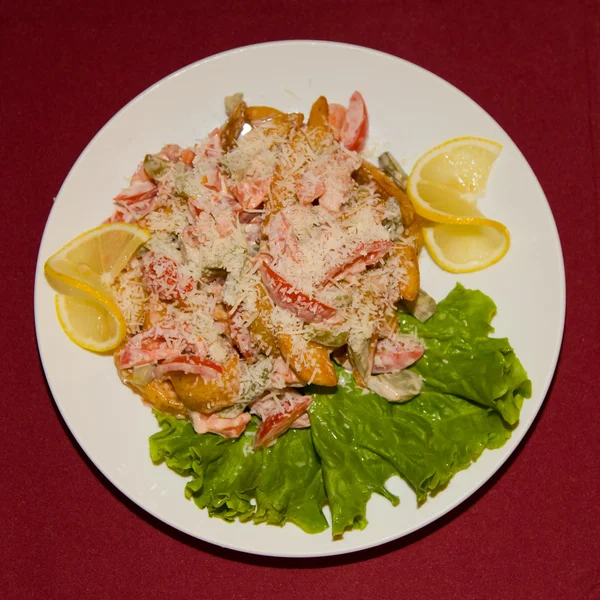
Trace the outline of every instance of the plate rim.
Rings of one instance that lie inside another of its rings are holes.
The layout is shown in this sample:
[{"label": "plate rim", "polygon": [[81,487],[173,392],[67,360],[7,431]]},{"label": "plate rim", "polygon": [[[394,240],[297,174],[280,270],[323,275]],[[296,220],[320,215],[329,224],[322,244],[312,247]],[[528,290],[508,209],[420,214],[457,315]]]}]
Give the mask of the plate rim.
[{"label": "plate rim", "polygon": [[[534,427],[554,379],[563,344],[566,312],[566,278],[563,250],[554,215],[542,186],[533,169],[518,146],[499,123],[479,104],[455,85],[429,70],[398,56],[365,46],[327,40],[290,39],[270,41],[232,48],[203,58],[180,68],[150,85],[127,102],[105,122],[85,146],[70,168],[55,197],[47,217],[39,244],[34,280],[34,320],[37,349],[45,380],[59,414],[70,433],[88,459],[104,478],[139,509],[194,540],[243,554],[290,559],[297,559],[347,555],[373,548],[384,547],[391,542],[404,538],[428,526],[452,512],[486,485],[506,463],[512,457],[522,450],[523,440]],[[435,78],[443,85],[449,86],[473,107],[490,118],[515,147],[544,198],[551,217],[552,232],[559,259],[557,266],[560,274],[558,283],[560,316],[559,330],[553,355],[552,363],[540,392],[540,402],[534,409],[526,427],[518,427],[511,433],[515,440],[514,447],[473,486],[424,521],[412,526],[398,535],[392,535],[374,542],[358,543],[350,548],[328,549],[321,552],[268,552],[244,548],[202,537],[185,529],[148,507],[143,506],[116,483],[110,473],[106,472],[93,460],[84,443],[71,426],[67,417],[56,397],[46,369],[46,364],[41,348],[41,333],[39,304],[40,300],[40,287],[44,281],[42,249],[48,232],[48,224],[56,207],[56,201],[93,144],[112,123],[125,111],[163,84],[202,64],[208,63],[230,55],[240,54],[246,51],[280,46],[320,46],[357,51],[402,62],[404,66]]]}]

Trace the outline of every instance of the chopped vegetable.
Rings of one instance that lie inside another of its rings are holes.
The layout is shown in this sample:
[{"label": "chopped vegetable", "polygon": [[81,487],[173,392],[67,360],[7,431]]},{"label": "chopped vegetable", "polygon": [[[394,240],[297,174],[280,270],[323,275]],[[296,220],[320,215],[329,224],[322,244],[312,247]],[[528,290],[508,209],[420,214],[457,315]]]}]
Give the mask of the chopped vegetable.
[{"label": "chopped vegetable", "polygon": [[419,375],[411,371],[405,370],[401,370],[391,373],[369,376],[366,381],[368,388],[372,391],[391,402],[405,402],[413,398],[422,391],[423,381]]},{"label": "chopped vegetable", "polygon": [[423,289],[419,289],[417,296],[414,300],[404,300],[403,303],[406,307],[409,313],[422,322],[426,322],[429,318],[435,314],[437,307],[435,300],[430,296]]}]

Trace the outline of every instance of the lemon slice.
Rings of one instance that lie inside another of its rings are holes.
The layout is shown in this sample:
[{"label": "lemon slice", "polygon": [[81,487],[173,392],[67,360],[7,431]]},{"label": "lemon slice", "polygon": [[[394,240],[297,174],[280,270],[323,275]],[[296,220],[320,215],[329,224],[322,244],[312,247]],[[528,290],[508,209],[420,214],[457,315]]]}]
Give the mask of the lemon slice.
[{"label": "lemon slice", "polygon": [[445,270],[455,273],[464,273],[476,271],[488,267],[497,262],[506,254],[510,244],[510,238],[508,230],[501,223],[494,221],[488,221],[489,225],[475,225],[437,224],[424,229],[424,243],[435,262]]},{"label": "lemon slice", "polygon": [[90,296],[56,294],[56,309],[59,321],[67,336],[75,343],[83,348],[97,352],[106,352],[114,349],[124,338],[126,331],[126,325],[121,313],[116,305],[112,305]]},{"label": "lemon slice", "polygon": [[56,309],[60,324],[69,338],[81,347],[98,352],[104,352],[114,349],[126,335],[126,323],[117,305],[110,285],[127,264],[137,249],[150,238],[150,233],[135,225],[122,223],[109,223],[81,234],[48,259],[44,266],[45,274],[59,293],[56,299]]},{"label": "lemon slice", "polygon": [[96,290],[107,289],[113,282],[115,278],[127,264],[137,249],[150,238],[150,233],[134,224],[120,223],[108,223],[79,235],[48,259],[44,267],[46,275],[74,287],[88,286]]},{"label": "lemon slice", "polygon": [[433,148],[418,160],[407,182],[407,193],[417,213],[432,222],[431,226],[423,228],[424,242],[434,261],[445,270],[455,273],[464,273],[483,269],[499,261],[506,253],[510,244],[510,234],[502,223],[486,218],[475,204],[484,195],[491,170],[502,149],[501,144],[481,138],[467,137],[451,140]]},{"label": "lemon slice", "polygon": [[471,137],[452,139],[431,149],[418,160],[408,180],[407,193],[414,206],[417,213],[431,221],[444,223],[485,224],[486,219],[476,206],[476,202],[484,195],[490,171],[502,148],[500,144],[486,139]]}]

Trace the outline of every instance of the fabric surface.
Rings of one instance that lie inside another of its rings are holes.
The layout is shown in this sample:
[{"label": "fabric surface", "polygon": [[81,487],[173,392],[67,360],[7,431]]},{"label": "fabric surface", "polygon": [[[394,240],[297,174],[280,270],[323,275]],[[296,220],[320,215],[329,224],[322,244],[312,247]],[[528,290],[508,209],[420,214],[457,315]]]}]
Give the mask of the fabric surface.
[{"label": "fabric surface", "polygon": [[[3,284],[1,332],[8,367],[2,379],[3,427],[0,480],[0,595],[4,598],[166,598],[185,597],[247,599],[353,598],[468,599],[540,598],[589,600],[600,598],[599,429],[597,380],[599,376],[598,281],[600,156],[599,6],[597,1],[494,2],[374,0],[362,3],[339,0],[196,2],[126,2],[51,0],[42,3],[1,1],[0,6],[0,108],[2,225],[0,255]],[[243,45],[276,39],[327,39],[373,47],[416,63],[450,81],[486,109],[517,143],[539,178],[555,216],[562,243],[567,275],[567,318],[562,354],[553,384],[540,415],[519,450],[484,488],[446,517],[419,532],[381,548],[339,558],[291,561],[252,557],[222,550],[182,535],[145,514],[103,479],[72,440],[53,403],[38,358],[33,321],[33,283],[37,249],[54,196],[84,146],[109,118],[139,92],[176,69],[217,52]]]}]

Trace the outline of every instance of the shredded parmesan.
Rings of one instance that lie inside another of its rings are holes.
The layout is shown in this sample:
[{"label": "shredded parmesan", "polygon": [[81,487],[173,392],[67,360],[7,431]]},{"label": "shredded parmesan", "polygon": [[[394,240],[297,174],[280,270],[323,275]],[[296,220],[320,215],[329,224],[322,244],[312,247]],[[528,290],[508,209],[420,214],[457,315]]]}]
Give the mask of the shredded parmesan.
[{"label": "shredded parmesan", "polygon": [[[225,366],[236,351],[239,358],[239,394],[232,399],[237,409],[220,413],[220,422],[240,415],[247,403],[259,402],[281,412],[291,385],[302,385],[292,368],[309,376],[308,384],[318,380],[321,366],[312,363],[308,343],[327,337],[361,343],[387,331],[395,309],[400,284],[406,283],[407,271],[390,250],[404,233],[399,204],[394,198],[382,198],[375,184],[359,184],[352,178],[362,159],[332,139],[322,140],[316,131],[290,126],[288,132],[265,119],[243,134],[229,152],[223,152],[218,129],[186,151],[172,144],[155,156],[156,176],[151,179],[138,170],[138,188],[152,188],[152,205],[128,212],[152,234],[143,251],[133,259],[114,284],[116,298],[131,336],[151,330],[159,332],[155,340],[186,356],[192,354]],[[286,357],[279,356],[281,336],[289,336],[291,346]],[[214,380],[214,386],[231,392],[232,382],[224,376]],[[277,275],[268,280],[265,264]],[[198,384],[203,378],[195,372]]]}]

